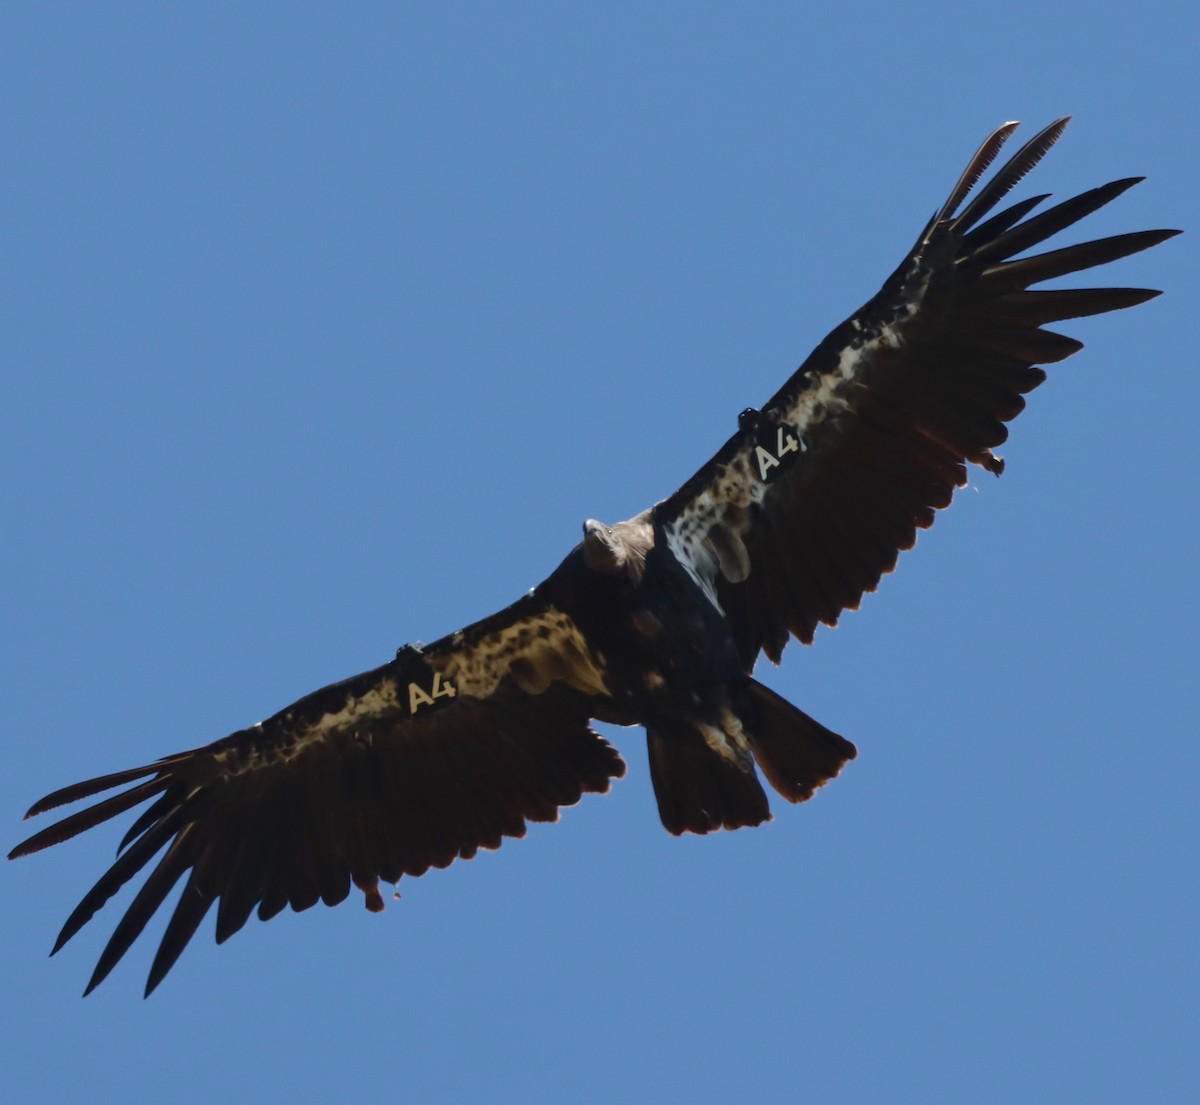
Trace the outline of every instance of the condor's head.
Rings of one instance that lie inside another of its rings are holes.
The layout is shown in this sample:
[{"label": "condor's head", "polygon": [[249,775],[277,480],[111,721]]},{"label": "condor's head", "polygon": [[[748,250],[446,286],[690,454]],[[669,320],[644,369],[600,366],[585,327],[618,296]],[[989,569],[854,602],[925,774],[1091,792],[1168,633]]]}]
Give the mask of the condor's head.
[{"label": "condor's head", "polygon": [[583,522],[582,552],[585,565],[590,569],[604,575],[614,576],[623,573],[632,581],[638,581],[644,572],[646,556],[653,544],[653,530],[648,520],[648,515],[644,514],[633,519],[610,526],[592,519]]}]

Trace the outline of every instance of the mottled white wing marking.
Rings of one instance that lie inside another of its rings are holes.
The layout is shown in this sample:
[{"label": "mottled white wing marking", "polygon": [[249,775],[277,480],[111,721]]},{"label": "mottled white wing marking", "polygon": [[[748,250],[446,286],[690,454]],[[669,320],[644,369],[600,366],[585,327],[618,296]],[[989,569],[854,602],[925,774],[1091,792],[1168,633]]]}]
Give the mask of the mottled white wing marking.
[{"label": "mottled white wing marking", "polygon": [[522,690],[530,694],[541,694],[556,680],[589,695],[608,695],[602,662],[593,654],[580,630],[566,613],[550,605],[472,641],[459,633],[450,638],[450,651],[444,655],[430,654],[425,660],[455,686],[461,695],[477,698],[488,698],[506,676],[511,676]]},{"label": "mottled white wing marking", "polygon": [[919,311],[928,283],[917,253],[893,321],[867,330],[859,319],[852,320],[857,338],[842,350],[835,367],[826,373],[806,373],[809,382],[786,407],[770,407],[762,412],[763,421],[776,431],[772,450],[751,431],[744,446],[729,461],[718,465],[714,477],[675,518],[664,525],[667,544],[673,555],[719,610],[715,587],[718,572],[731,582],[740,582],[748,573],[748,559],[743,540],[751,525],[751,506],[763,503],[771,482],[791,453],[807,453],[813,434],[821,424],[849,408],[852,391],[877,349],[899,347],[902,341],[900,325]]},{"label": "mottled white wing marking", "polygon": [[358,722],[388,714],[394,714],[401,706],[396,679],[384,678],[363,695],[349,697],[342,709],[336,712],[326,713],[312,725],[312,732],[352,729]]},{"label": "mottled white wing marking", "polygon": [[[831,372],[819,375],[815,378],[812,386],[800,392],[793,404],[780,414],[785,423],[796,427],[802,435],[809,432],[828,418],[845,410],[848,405],[848,396],[863,368],[870,360],[872,354],[881,347],[898,348],[901,343],[901,337],[895,325],[884,325],[870,338],[860,344],[848,345],[840,354],[837,367]],[[904,319],[915,313],[918,303],[908,303]]]},{"label": "mottled white wing marking", "polygon": [[411,667],[396,675],[383,675],[366,690],[341,696],[339,709],[326,711],[314,719],[303,710],[289,710],[268,720],[279,738],[253,740],[254,731],[263,732],[263,722],[245,731],[250,740],[212,754],[224,773],[233,776],[292,761],[333,734],[371,733],[370,723],[382,718],[403,721],[464,696],[481,699],[489,697],[507,676],[526,694],[542,694],[555,680],[588,695],[608,695],[602,659],[593,654],[580,630],[567,614],[551,606],[521,614],[514,622],[472,639],[468,630],[458,632],[424,654],[417,669],[428,674],[414,679]]},{"label": "mottled white wing marking", "polygon": [[[311,745],[326,740],[331,733],[352,731],[363,722],[408,711],[400,698],[397,680],[382,676],[379,681],[364,693],[347,697],[341,709],[324,713],[311,722],[298,721],[290,709],[269,720],[272,725],[279,726],[286,739],[265,741],[254,738],[211,754],[213,761],[221,766],[226,774],[234,776],[291,761],[299,756]],[[264,723],[260,722],[244,731],[248,737],[256,731],[262,733]]]}]

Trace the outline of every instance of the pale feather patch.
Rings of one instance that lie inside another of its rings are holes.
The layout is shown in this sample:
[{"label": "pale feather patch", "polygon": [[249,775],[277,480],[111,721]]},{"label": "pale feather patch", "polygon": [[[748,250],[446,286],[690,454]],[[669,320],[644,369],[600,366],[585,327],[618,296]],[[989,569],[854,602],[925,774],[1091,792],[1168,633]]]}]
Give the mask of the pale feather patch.
[{"label": "pale feather patch", "polygon": [[[293,760],[303,753],[307,747],[325,740],[331,733],[352,732],[363,722],[384,716],[408,712],[400,703],[397,681],[384,677],[364,694],[348,697],[340,710],[325,713],[311,723],[302,727],[295,725],[291,711],[286,711],[271,722],[279,727],[279,737],[266,742],[253,739],[212,753],[212,759],[230,776],[242,774]],[[261,734],[263,730],[262,722],[245,731],[247,735],[256,730]]]},{"label": "pale feather patch", "polygon": [[736,529],[727,524],[713,525],[708,534],[708,542],[716,557],[723,576],[733,583],[740,583],[749,576],[751,568],[750,557],[740,534]]},{"label": "pale feather patch", "polygon": [[[762,448],[754,437],[749,435],[744,446],[731,460],[718,466],[711,484],[694,496],[687,508],[664,526],[667,544],[673,555],[719,611],[715,585],[718,573],[736,584],[747,577],[750,566],[741,559],[746,549],[742,540],[752,524],[750,507],[762,503],[770,487],[765,466],[755,460]],[[918,255],[908,278],[915,286],[905,288],[904,300],[891,323],[878,324],[869,337],[857,338],[843,349],[833,370],[818,375],[808,374],[810,382],[784,410],[768,412],[779,425],[798,437],[800,451],[807,451],[807,443],[819,425],[850,408],[850,395],[875,351],[902,345],[901,324],[918,312],[928,285]],[[853,328],[860,334],[866,333],[860,320],[853,319]]]},{"label": "pale feather patch", "polygon": [[718,566],[715,558],[703,538],[703,534],[719,519],[720,508],[713,494],[706,489],[694,498],[688,510],[673,522],[664,527],[668,547],[672,555],[718,611],[722,609],[717,598],[714,583]]},{"label": "pale feather patch", "polygon": [[602,668],[578,628],[567,614],[552,606],[472,641],[452,638],[452,651],[445,655],[427,657],[427,662],[453,682],[460,694],[476,698],[489,698],[505,677],[511,675],[522,689],[531,694],[543,693],[553,681],[560,681],[588,695],[607,695],[608,691]]},{"label": "pale feather patch", "polygon": [[[795,401],[784,413],[784,419],[802,435],[809,433],[828,418],[846,410],[849,405],[848,394],[856,382],[859,374],[874,352],[882,347],[898,348],[902,341],[895,325],[884,325],[868,340],[845,347],[840,354],[836,368],[832,371],[816,377],[812,386],[800,392]],[[911,306],[907,314],[912,314],[916,306]]]},{"label": "pale feather patch", "polygon": [[702,722],[697,726],[705,742],[711,749],[727,761],[746,771],[753,771],[753,756],[749,739],[745,732],[741,722],[732,712],[726,709],[722,713],[720,728]]},{"label": "pale feather patch", "polygon": [[400,708],[397,681],[385,677],[365,694],[348,698],[342,709],[334,713],[325,713],[312,727],[312,731],[352,729],[358,722],[394,713]]}]

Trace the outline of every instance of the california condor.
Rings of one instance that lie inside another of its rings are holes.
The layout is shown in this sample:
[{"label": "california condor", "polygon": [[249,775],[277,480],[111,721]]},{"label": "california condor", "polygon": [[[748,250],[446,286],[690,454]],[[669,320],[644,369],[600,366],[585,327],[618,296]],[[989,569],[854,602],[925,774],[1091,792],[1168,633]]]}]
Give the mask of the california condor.
[{"label": "california condor", "polygon": [[673,834],[757,825],[771,816],[755,767],[791,803],[806,800],[856,755],[854,746],[751,678],[760,651],[777,664],[790,635],[806,643],[870,591],[967,480],[967,461],[999,475],[1004,463],[992,452],[1045,374],[1037,365],[1062,361],[1082,346],[1043,325],[1137,305],[1158,292],[1126,288],[1029,290],[1032,286],[1115,260],[1162,242],[1177,231],[1127,233],[1028,256],[1028,251],[1120,195],[1138,179],[1118,179],[1032,216],[1043,195],[991,212],[1062,134],[1065,118],[1042,130],[977,189],[1016,123],[1004,124],[986,139],[912,249],[875,297],[829,334],[774,396],[739,417],[736,433],[674,494],[626,522],[584,522],[582,539],[545,581],[506,609],[424,647],[407,644],[384,666],[313,692],[264,721],[197,749],[61,789],[35,803],[27,816],[125,787],[28,838],[9,858],[30,854],[148,802],[121,840],[118,857],[68,918],[53,949],[56,953],[110,897],[158,857],[103,950],[86,992],[105,978],[180,879],[187,877],[150,969],[147,994],[162,980],[214,903],[218,943],[257,916],[341,902],[357,885],[371,910],[383,909],[378,887],[499,845],[624,774],[623,758],[589,724],[591,719],[646,728],[651,776],[662,823]]}]

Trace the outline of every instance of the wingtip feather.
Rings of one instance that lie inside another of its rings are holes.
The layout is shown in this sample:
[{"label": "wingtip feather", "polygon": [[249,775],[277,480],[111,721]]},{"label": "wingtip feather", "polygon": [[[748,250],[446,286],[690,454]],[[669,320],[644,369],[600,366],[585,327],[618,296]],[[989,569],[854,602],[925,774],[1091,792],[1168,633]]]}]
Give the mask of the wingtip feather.
[{"label": "wingtip feather", "polygon": [[1020,125],[1018,121],[1009,121],[1000,125],[986,137],[970,160],[944,203],[932,221],[933,224],[953,216],[958,207],[982,177],[992,163],[1007,140]]},{"label": "wingtip feather", "polygon": [[[987,213],[1040,162],[1061,136],[1070,117],[1064,115],[1036,133],[1003,165],[955,218],[955,224],[960,232],[965,232]],[[953,216],[958,203],[947,213],[947,217]],[[965,191],[958,199],[965,198]],[[982,170],[974,178],[978,180]]]},{"label": "wingtip feather", "polygon": [[34,803],[24,815],[25,820],[65,805],[72,803],[157,772],[164,772],[185,758],[187,753],[163,758],[153,763],[93,778],[55,790]]}]

